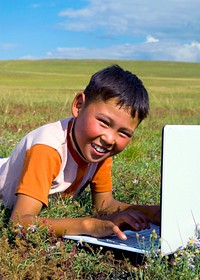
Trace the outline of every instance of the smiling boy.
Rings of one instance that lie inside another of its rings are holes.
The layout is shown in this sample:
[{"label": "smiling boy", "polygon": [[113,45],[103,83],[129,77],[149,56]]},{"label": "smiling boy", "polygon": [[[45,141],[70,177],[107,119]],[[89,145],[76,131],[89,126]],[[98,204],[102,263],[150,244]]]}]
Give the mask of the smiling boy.
[{"label": "smiling boy", "polygon": [[45,224],[53,229],[56,235],[60,236],[64,234],[75,235],[85,234],[97,237],[102,237],[115,233],[120,239],[127,239],[121,228],[126,223],[135,230],[141,230],[149,227],[149,222],[159,223],[160,214],[158,206],[134,205],[123,203],[113,198],[111,172],[113,156],[123,151],[131,140],[137,127],[142,120],[147,117],[149,108],[149,101],[147,92],[141,81],[129,71],[125,71],[120,67],[116,65],[106,68],[94,74],[84,92],[78,93],[75,97],[72,104],[72,117],[50,124],[45,125],[27,134],[19,143],[9,158],[0,161],[0,192],[4,206],[12,208],[11,221],[27,226],[33,224],[44,225],[44,218],[38,215],[43,206],[48,206],[48,196],[55,193],[61,193],[63,197],[70,196],[75,197],[84,190],[86,185],[90,183],[93,206],[97,213],[101,211],[101,216],[93,217],[69,218],[55,219],[45,218]]}]

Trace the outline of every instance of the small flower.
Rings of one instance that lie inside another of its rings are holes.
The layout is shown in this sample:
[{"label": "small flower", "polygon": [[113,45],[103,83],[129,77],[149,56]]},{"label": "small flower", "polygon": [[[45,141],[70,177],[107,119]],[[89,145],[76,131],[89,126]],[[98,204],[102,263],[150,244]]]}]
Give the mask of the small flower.
[{"label": "small flower", "polygon": [[199,249],[200,249],[200,239],[196,237],[192,237],[192,239],[191,237],[188,243],[189,246],[196,247]]},{"label": "small flower", "polygon": [[19,230],[23,229],[23,226],[20,224],[17,225]]},{"label": "small flower", "polygon": [[158,237],[156,231],[154,230],[156,229],[152,230],[152,232],[151,236],[153,239],[157,239]]},{"label": "small flower", "polygon": [[200,239],[200,224],[198,223],[197,222],[196,229],[196,237]]},{"label": "small flower", "polygon": [[27,230],[32,232],[36,232],[37,228],[37,226],[35,225],[29,225],[29,228],[28,226]]},{"label": "small flower", "polygon": [[196,243],[194,239],[190,239],[189,241],[189,245],[194,245]]},{"label": "small flower", "polygon": [[83,242],[82,237],[77,243],[77,245],[81,245],[83,248]]}]

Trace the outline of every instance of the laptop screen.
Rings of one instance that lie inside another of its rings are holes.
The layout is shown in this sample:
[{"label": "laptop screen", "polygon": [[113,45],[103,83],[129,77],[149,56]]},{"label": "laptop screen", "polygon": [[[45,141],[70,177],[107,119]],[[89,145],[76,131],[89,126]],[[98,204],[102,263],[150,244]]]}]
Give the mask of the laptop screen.
[{"label": "laptop screen", "polygon": [[195,235],[196,226],[200,221],[200,125],[166,125],[163,129],[162,161],[162,172],[161,209],[161,251],[163,255],[169,254],[175,252],[180,247],[185,247],[190,238]]}]

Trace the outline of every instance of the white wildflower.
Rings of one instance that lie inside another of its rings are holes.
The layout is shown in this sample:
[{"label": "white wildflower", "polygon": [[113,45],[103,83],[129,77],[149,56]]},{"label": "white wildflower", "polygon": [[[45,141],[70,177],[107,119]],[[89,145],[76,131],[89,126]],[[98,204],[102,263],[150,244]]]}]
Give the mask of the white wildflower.
[{"label": "white wildflower", "polygon": [[29,225],[29,228],[28,226],[27,230],[32,232],[36,232],[37,228],[37,226],[35,225]]}]

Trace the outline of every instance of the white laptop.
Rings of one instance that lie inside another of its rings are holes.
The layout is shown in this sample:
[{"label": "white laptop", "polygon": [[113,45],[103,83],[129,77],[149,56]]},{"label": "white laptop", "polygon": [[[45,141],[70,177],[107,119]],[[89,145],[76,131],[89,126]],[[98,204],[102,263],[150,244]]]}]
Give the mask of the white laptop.
[{"label": "white laptop", "polygon": [[125,232],[128,238],[124,242],[114,235],[104,238],[95,238],[88,236],[73,236],[65,235],[64,238],[75,240],[82,244],[87,243],[143,254],[148,252],[153,245],[155,250],[159,249],[163,255],[168,255],[173,253],[180,248],[185,247],[191,238],[195,237],[197,227],[200,223],[200,125],[167,125],[163,128],[162,143],[161,185],[161,226],[152,225],[151,229],[135,232],[129,230]]}]

